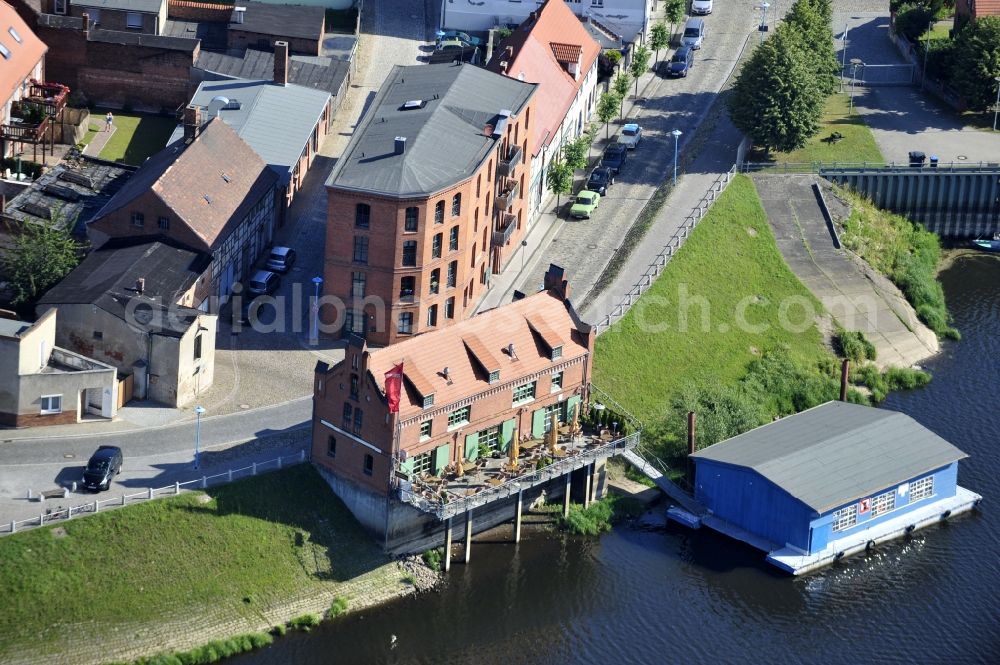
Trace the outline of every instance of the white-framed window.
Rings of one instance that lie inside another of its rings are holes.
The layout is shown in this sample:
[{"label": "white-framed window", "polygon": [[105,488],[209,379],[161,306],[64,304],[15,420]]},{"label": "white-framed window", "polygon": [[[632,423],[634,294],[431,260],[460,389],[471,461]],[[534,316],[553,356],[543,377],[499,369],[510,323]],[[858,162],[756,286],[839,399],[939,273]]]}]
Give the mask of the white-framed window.
[{"label": "white-framed window", "polygon": [[434,451],[432,450],[413,456],[413,474],[418,477],[427,474],[432,474],[433,468],[433,463]]},{"label": "white-framed window", "polygon": [[933,496],[934,492],[934,476],[928,476],[912,482],[909,485],[909,503],[911,503]]},{"label": "white-framed window", "polygon": [[420,440],[422,441],[431,438],[432,434],[432,420],[426,420],[421,423],[420,428]]},{"label": "white-framed window", "polygon": [[54,13],[64,15],[67,13],[67,0],[54,0]]},{"label": "white-framed window", "polygon": [[896,490],[894,489],[874,497],[871,502],[871,517],[875,517],[890,512],[895,509]]},{"label": "white-framed window", "polygon": [[142,14],[135,12],[126,12],[127,26],[129,28],[143,28],[143,23]]},{"label": "white-framed window", "polygon": [[856,503],[834,512],[833,515],[834,520],[831,529],[835,532],[846,530],[857,524],[857,515],[858,507]]},{"label": "white-framed window", "polygon": [[550,392],[557,392],[561,390],[563,385],[563,372],[554,373],[551,377],[551,383]]},{"label": "white-framed window", "polygon": [[513,398],[512,402],[514,406],[531,401],[535,398],[535,392],[536,382],[533,381],[516,387],[513,392]]},{"label": "white-framed window", "polygon": [[470,419],[471,407],[467,405],[449,413],[448,420],[448,425],[449,429],[468,423]]},{"label": "white-framed window", "polygon": [[40,397],[41,405],[41,414],[54,414],[63,412],[61,404],[62,399],[62,395],[44,395]]},{"label": "white-framed window", "polygon": [[492,454],[499,451],[500,430],[500,426],[494,426],[478,432],[477,441],[480,446],[485,445]]}]

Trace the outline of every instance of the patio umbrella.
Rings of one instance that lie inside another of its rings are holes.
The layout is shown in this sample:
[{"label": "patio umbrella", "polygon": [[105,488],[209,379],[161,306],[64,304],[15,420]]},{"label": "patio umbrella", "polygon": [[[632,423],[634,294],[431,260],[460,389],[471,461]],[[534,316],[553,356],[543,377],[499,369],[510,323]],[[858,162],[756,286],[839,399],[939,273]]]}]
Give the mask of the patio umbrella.
[{"label": "patio umbrella", "polygon": [[460,452],[458,459],[456,469],[456,477],[464,477],[464,460]]},{"label": "patio umbrella", "polygon": [[518,465],[519,447],[519,431],[515,429],[513,434],[513,438],[510,445],[509,460],[509,465],[512,469],[516,469]]},{"label": "patio umbrella", "polygon": [[574,404],[572,421],[571,432],[575,434],[579,431],[579,417],[580,403],[578,402]]}]

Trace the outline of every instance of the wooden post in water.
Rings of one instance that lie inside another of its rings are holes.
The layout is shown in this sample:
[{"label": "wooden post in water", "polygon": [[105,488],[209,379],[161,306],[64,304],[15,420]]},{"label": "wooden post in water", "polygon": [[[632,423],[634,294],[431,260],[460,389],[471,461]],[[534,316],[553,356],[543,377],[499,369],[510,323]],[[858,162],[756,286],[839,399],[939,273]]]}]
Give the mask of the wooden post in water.
[{"label": "wooden post in water", "polygon": [[451,561],[452,537],[452,518],[448,518],[445,523],[446,533],[445,531],[444,562],[444,571],[446,572],[450,571]]},{"label": "wooden post in water", "polygon": [[470,560],[472,540],[472,525],[471,508],[466,514],[466,527],[465,540],[464,563],[468,564]]},{"label": "wooden post in water", "polygon": [[845,402],[847,401],[850,360],[845,358],[842,363],[841,382],[840,401]]},{"label": "wooden post in water", "polygon": [[565,473],[565,479],[566,477],[563,507],[563,518],[568,518],[569,510],[571,495],[571,490],[572,470]]},{"label": "wooden post in water", "polygon": [[515,517],[514,534],[514,543],[520,543],[521,531],[523,490],[519,490],[517,496],[517,501]]}]

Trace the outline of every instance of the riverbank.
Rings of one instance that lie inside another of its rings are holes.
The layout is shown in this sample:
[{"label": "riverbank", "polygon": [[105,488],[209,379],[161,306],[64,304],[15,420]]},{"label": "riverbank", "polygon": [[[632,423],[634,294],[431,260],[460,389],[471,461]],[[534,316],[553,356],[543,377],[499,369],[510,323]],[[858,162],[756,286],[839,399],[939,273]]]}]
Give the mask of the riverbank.
[{"label": "riverbank", "polygon": [[432,585],[438,579],[433,573],[417,574],[414,561],[396,562],[382,553],[310,465],[301,465],[201,492],[194,492],[0,538],[0,587],[6,591],[0,619],[4,627],[0,658],[5,664],[46,662],[82,664],[132,660],[162,652],[182,651],[238,635],[266,631],[307,613],[323,616],[336,598],[346,598],[348,612],[356,612]]}]

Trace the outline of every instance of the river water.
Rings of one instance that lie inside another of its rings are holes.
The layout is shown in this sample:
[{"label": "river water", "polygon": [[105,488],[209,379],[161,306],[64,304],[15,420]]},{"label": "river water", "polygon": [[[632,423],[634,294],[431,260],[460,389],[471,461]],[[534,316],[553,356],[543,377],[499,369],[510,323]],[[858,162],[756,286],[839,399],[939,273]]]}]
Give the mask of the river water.
[{"label": "river water", "polygon": [[881,546],[872,555],[857,555],[804,578],[789,578],[764,563],[762,553],[707,531],[690,532],[678,527],[654,528],[621,527],[595,541],[544,532],[531,532],[520,545],[486,543],[473,546],[471,566],[456,565],[440,590],[322,625],[311,633],[287,636],[266,650],[233,659],[238,665],[315,665],[333,663],[506,663],[552,665],[567,663],[950,663],[1000,662],[1000,520],[995,499],[1000,493],[1000,460],[994,448],[1000,439],[997,381],[1000,353],[1000,260],[990,257],[963,258],[941,275],[950,306],[963,337],[927,365],[935,377],[926,389],[891,396],[885,406],[906,412],[972,456],[960,464],[959,482],[986,497],[980,511],[919,532],[911,539]]}]

